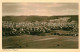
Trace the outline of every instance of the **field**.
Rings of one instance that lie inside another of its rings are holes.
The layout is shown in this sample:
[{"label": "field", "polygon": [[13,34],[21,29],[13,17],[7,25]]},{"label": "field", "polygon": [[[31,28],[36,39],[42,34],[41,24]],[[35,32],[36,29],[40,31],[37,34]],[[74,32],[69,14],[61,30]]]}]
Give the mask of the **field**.
[{"label": "field", "polygon": [[45,48],[49,49],[47,48],[52,49],[50,48],[54,49],[52,48],[56,49],[54,48],[59,49],[77,49],[78,47],[78,36],[74,37],[75,36],[60,36],[54,35],[42,36],[32,35],[28,35],[24,34],[26,35],[16,36],[6,36],[8,37],[4,36],[3,35],[2,42],[2,48],[5,49],[10,49],[14,48],[21,49],[25,48],[30,49],[43,49],[41,48],[47,49]]}]

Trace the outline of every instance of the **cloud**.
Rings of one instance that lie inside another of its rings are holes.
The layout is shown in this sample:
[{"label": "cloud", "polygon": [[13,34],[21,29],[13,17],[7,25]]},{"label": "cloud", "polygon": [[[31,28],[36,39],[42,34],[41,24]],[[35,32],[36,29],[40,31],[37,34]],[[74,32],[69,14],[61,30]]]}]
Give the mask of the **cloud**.
[{"label": "cloud", "polygon": [[46,16],[55,15],[74,15],[78,14],[78,4],[76,3],[3,3],[2,6],[2,14],[5,15],[48,15]]}]

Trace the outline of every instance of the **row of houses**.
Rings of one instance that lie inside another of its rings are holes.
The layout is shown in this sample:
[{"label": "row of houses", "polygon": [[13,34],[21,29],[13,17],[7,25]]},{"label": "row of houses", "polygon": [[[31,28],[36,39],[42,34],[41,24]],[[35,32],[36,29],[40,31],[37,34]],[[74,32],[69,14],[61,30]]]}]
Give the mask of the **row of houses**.
[{"label": "row of houses", "polygon": [[71,26],[72,27],[77,26],[77,24],[72,22],[65,22],[67,23],[63,22],[65,23],[60,23],[59,21],[59,23],[47,22],[38,22],[40,23],[36,22],[38,23],[34,22],[33,23],[27,22],[23,22],[17,23],[13,23],[7,22],[9,23],[2,23],[2,26],[5,27],[32,27],[45,26],[55,26],[53,27],[60,26],[62,27],[67,26]]}]

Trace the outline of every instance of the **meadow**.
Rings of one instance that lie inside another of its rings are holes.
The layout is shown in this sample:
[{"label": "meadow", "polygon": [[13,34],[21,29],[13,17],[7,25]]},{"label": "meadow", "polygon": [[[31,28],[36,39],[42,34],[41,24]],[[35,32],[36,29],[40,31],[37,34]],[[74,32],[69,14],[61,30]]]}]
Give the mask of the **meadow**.
[{"label": "meadow", "polygon": [[27,35],[23,35],[19,36],[15,36],[3,37],[2,42],[2,48],[5,49],[15,49],[13,48],[18,49],[26,49],[24,48],[31,49],[54,49],[52,48],[57,49],[78,49],[78,36],[74,37],[75,36],[59,36],[51,35],[45,36],[41,36]]}]

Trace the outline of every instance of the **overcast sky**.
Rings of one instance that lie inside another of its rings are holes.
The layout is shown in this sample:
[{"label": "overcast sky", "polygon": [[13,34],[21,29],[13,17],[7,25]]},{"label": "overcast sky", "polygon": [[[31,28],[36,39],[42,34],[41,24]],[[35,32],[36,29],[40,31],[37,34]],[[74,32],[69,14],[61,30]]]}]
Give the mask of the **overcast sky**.
[{"label": "overcast sky", "polygon": [[2,6],[2,13],[3,17],[5,15],[27,15],[25,16],[30,15],[35,15],[46,16],[59,15],[78,15],[78,3],[3,3]]}]

